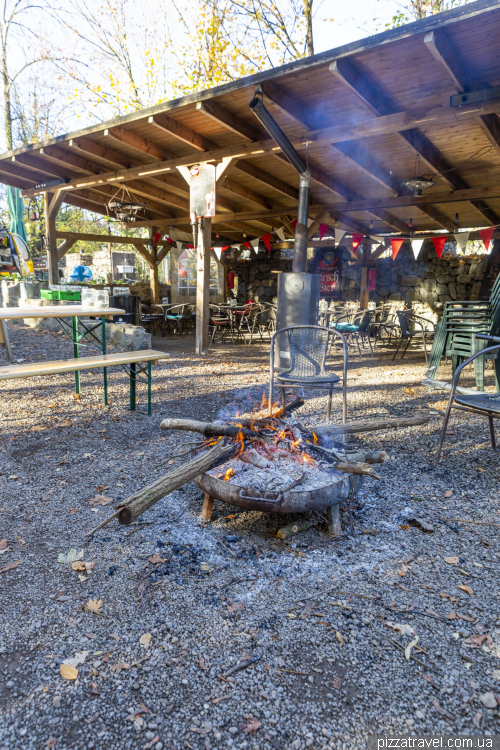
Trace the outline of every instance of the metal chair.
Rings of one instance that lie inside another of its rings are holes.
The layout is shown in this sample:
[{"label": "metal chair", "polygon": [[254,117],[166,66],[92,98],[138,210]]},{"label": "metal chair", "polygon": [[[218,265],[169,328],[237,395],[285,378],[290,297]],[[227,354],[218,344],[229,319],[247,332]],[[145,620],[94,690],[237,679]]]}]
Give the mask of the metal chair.
[{"label": "metal chair", "polygon": [[228,332],[231,332],[231,319],[227,315],[223,313],[220,307],[211,303],[209,306],[209,333],[211,329],[210,347],[213,343],[217,332],[221,332],[221,339],[223,343],[225,337]]},{"label": "metal chair", "polygon": [[377,345],[377,341],[381,342],[385,334],[388,338],[388,343],[391,343],[392,336],[399,329],[399,325],[393,312],[393,307],[389,304],[384,304],[375,309],[374,314],[374,320],[372,323],[372,330],[374,334],[374,344]]},{"label": "metal chair", "polygon": [[[403,311],[395,313],[398,318],[401,331],[401,336],[396,350],[393,356],[392,360],[394,360],[404,340],[408,341],[401,356],[403,358],[413,338],[421,336],[423,340],[426,364],[428,362],[427,345],[427,339],[433,339],[435,331],[435,326],[433,322],[415,314],[411,311]],[[410,327],[410,323],[420,326],[420,330],[415,330]],[[425,325],[432,325],[432,330],[426,330]]]},{"label": "metal chair", "polygon": [[170,326],[172,326],[174,330],[174,336],[178,331],[178,335],[182,335],[184,331],[184,325],[187,323],[193,323],[193,316],[192,314],[195,306],[191,304],[178,304],[168,309],[165,316],[166,323],[170,331]]},{"label": "metal chair", "polygon": [[358,348],[359,355],[361,356],[360,340],[364,349],[365,338],[373,355],[373,350],[370,338],[370,328],[374,313],[368,309],[354,314],[350,322],[343,322],[331,323],[331,326],[344,335],[349,343],[354,338]]},{"label": "metal chair", "polygon": [[253,315],[251,322],[250,338],[248,344],[248,346],[252,344],[254,334],[258,333],[262,342],[263,340],[263,333],[267,332],[271,339],[270,319],[271,309],[268,307],[261,306],[259,310]]},{"label": "metal chair", "polygon": [[149,305],[145,303],[141,303],[141,325],[149,332],[154,335],[158,328],[160,328],[160,335],[164,335],[166,326],[165,319],[165,315],[163,309],[154,305]]},{"label": "metal chair", "polygon": [[488,419],[492,446],[492,450],[496,452],[496,443],[493,420],[495,418],[500,418],[500,391],[497,374],[496,381],[497,392],[492,394],[458,387],[458,383],[462,370],[480,356],[489,355],[496,359],[500,350],[500,337],[478,334],[476,338],[495,342],[495,345],[484,349],[478,352],[458,366],[454,375],[447,407],[434,460],[434,465],[438,465],[452,408],[477,414],[486,415]]},{"label": "metal chair", "polygon": [[[269,410],[272,414],[274,380],[276,376],[277,386],[281,391],[283,405],[285,404],[286,388],[298,388],[323,389],[328,391],[329,395],[326,420],[330,421],[332,396],[334,388],[339,386],[342,380],[343,406],[343,423],[346,423],[347,409],[347,373],[348,353],[346,341],[342,334],[334,329],[321,326],[302,325],[286,327],[278,331],[272,336],[270,348],[270,369]],[[337,337],[342,341],[343,355],[342,378],[335,374],[332,369],[326,366],[326,359],[333,337]],[[281,360],[285,351],[290,351],[290,365],[287,369],[278,367],[279,373],[275,375],[274,357],[275,343],[279,348]]]}]

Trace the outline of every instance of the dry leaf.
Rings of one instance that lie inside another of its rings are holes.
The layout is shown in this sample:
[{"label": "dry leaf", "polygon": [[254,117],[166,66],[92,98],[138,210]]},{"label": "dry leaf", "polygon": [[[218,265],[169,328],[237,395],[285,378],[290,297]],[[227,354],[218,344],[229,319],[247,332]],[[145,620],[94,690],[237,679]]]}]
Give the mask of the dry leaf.
[{"label": "dry leaf", "polygon": [[385,624],[397,632],[403,635],[415,635],[415,631],[410,625],[402,623],[394,623],[386,620]]},{"label": "dry leaf", "polygon": [[243,603],[241,602],[234,602],[229,605],[228,606],[228,610],[230,613],[234,612],[238,610],[242,610],[243,608]]},{"label": "dry leaf", "polygon": [[57,425],[54,427],[63,428],[71,427],[73,423],[72,422],[70,419],[68,419],[63,422]]},{"label": "dry leaf", "polygon": [[451,556],[453,557],[449,557],[445,558],[445,562],[452,565],[457,565],[459,562],[459,557],[457,556]]},{"label": "dry leaf", "polygon": [[255,719],[251,719],[248,723],[241,725],[241,727],[246,734],[251,734],[255,732],[260,728],[261,724],[260,722]]},{"label": "dry leaf", "polygon": [[166,558],[162,558],[160,554],[159,553],[155,553],[149,558],[149,562],[152,564],[164,563]]},{"label": "dry leaf", "polygon": [[4,538],[4,540],[0,540],[0,550],[2,550],[6,548],[7,546],[7,542]]},{"label": "dry leaf", "polygon": [[60,672],[61,676],[68,680],[76,680],[78,677],[78,669],[70,664],[60,664]]},{"label": "dry leaf", "polygon": [[204,670],[208,669],[208,667],[206,665],[205,659],[202,657],[200,660],[199,664],[200,668]]},{"label": "dry leaf", "polygon": [[55,746],[57,742],[57,738],[55,737],[51,737],[44,743],[42,747],[46,747],[50,749],[55,747]]},{"label": "dry leaf", "polygon": [[96,490],[97,493],[101,493],[104,490],[109,489],[109,485],[101,485],[97,487]]},{"label": "dry leaf", "polygon": [[406,572],[403,570],[398,570],[398,574],[402,577],[405,577],[406,576]]},{"label": "dry leaf", "polygon": [[120,662],[112,666],[112,671],[120,672],[122,670],[126,670],[130,669],[130,664]]},{"label": "dry leaf", "polygon": [[92,682],[91,685],[91,692],[95,695],[99,695],[98,687],[96,682]]},{"label": "dry leaf", "polygon": [[0,574],[16,568],[22,563],[22,560],[17,560],[19,561],[14,561],[9,563],[5,566],[1,568],[0,569]]},{"label": "dry leaf", "polygon": [[82,559],[84,554],[83,548],[79,553],[76,549],[72,548],[66,555],[62,553],[58,555],[58,562],[63,563],[71,563]]},{"label": "dry leaf", "polygon": [[77,667],[84,664],[87,657],[91,652],[87,650],[88,651],[77,652],[74,657],[66,659],[62,662],[62,665],[68,665],[76,668]]},{"label": "dry leaf", "polygon": [[483,715],[481,712],[477,712],[472,720],[472,722],[477,729],[480,729],[481,725],[481,721],[483,717]]},{"label": "dry leaf", "polygon": [[446,616],[447,619],[452,620],[457,619],[457,615],[455,611],[449,612]]},{"label": "dry leaf", "polygon": [[86,604],[85,606],[90,610],[99,614],[101,613],[102,601],[103,600],[89,600]]},{"label": "dry leaf", "polygon": [[411,657],[411,653],[413,648],[418,644],[419,638],[417,635],[408,645],[405,650],[405,656],[408,661]]},{"label": "dry leaf", "polygon": [[342,635],[339,631],[336,631],[336,637],[340,645],[344,645],[344,639]]},{"label": "dry leaf", "polygon": [[74,561],[71,565],[72,570],[82,572],[93,569],[94,565],[95,567],[95,562]]},{"label": "dry leaf", "polygon": [[331,680],[330,684],[333,685],[331,686],[337,690],[340,690],[341,686],[341,682],[340,678],[336,677],[335,677]]},{"label": "dry leaf", "polygon": [[117,642],[119,642],[120,641],[120,637],[115,633],[111,633],[107,636],[110,638],[112,638]]},{"label": "dry leaf", "polygon": [[141,645],[147,646],[151,643],[151,639],[152,637],[150,633],[145,633],[140,637],[139,641]]},{"label": "dry leaf", "polygon": [[446,498],[450,498],[453,494],[453,490],[447,490],[446,492],[445,490],[444,497]]},{"label": "dry leaf", "polygon": [[414,395],[415,392],[413,388],[409,387],[404,389],[406,393],[410,395]]},{"label": "dry leaf", "polygon": [[437,700],[433,699],[432,703],[438,713],[442,715],[447,717],[449,719],[453,720],[455,717],[451,714],[441,707]]},{"label": "dry leaf", "polygon": [[468,595],[473,596],[473,591],[471,587],[466,585],[457,585],[457,588],[463,591],[468,594]]},{"label": "dry leaf", "polygon": [[290,619],[296,619],[296,614],[292,613],[287,613],[287,617]]},{"label": "dry leaf", "polygon": [[104,496],[105,495],[96,494],[94,497],[88,500],[89,504],[93,506],[105,506],[110,504],[113,500],[113,498]]}]

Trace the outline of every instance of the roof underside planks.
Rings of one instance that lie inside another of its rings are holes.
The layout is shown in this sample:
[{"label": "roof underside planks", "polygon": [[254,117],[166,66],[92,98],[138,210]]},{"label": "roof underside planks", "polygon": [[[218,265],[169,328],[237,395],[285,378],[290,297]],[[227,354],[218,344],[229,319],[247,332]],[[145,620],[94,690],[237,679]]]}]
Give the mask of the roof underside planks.
[{"label": "roof underside planks", "polygon": [[[457,92],[500,85],[500,2],[481,1],[257,75],[44,142],[3,154],[0,158],[0,181],[21,188],[33,196],[35,184],[60,178],[70,181],[63,188],[65,202],[105,214],[107,202],[124,188],[145,205],[143,224],[189,228],[189,188],[175,166],[180,160],[188,165],[231,150],[234,156],[217,188],[217,215],[221,231],[236,239],[264,234],[287,223],[296,215],[299,176],[262,129],[248,106],[258,84],[262,85],[267,107],[304,158],[307,140],[312,179],[310,217],[331,211],[325,222],[365,233],[404,233],[411,218],[413,231],[432,231],[500,223],[500,195],[494,195],[500,182],[500,100],[458,111],[450,109],[449,97]],[[433,177],[437,185],[414,203],[400,183],[413,177],[418,156],[421,173]],[[381,208],[380,199],[402,196],[401,203]],[[492,188],[491,194],[479,197],[483,188]],[[261,143],[261,148],[252,148],[252,142]]]}]

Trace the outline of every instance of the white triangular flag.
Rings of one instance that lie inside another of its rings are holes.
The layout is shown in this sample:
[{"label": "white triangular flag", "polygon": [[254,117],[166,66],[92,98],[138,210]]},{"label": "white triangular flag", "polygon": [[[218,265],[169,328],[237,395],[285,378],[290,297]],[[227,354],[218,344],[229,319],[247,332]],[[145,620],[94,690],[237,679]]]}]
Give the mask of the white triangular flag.
[{"label": "white triangular flag", "polygon": [[425,240],[423,239],[411,239],[410,241],[415,260],[416,260],[419,254],[423,244]]},{"label": "white triangular flag", "polygon": [[218,260],[220,261],[222,252],[222,247],[214,247],[213,249]]},{"label": "white triangular flag", "polygon": [[464,251],[469,238],[470,232],[461,232],[459,233],[455,233],[454,236],[461,250]]},{"label": "white triangular flag", "polygon": [[285,242],[285,236],[284,229],[285,228],[281,227],[277,229],[276,228],[276,233],[279,238],[282,242]]},{"label": "white triangular flag", "polygon": [[258,238],[257,238],[253,240],[252,239],[250,243],[252,247],[255,251],[257,254],[260,239]]},{"label": "white triangular flag", "polygon": [[178,241],[176,241],[176,248],[180,253],[182,250],[182,242]]},{"label": "white triangular flag", "polygon": [[381,237],[374,235],[370,235],[370,239],[371,239],[374,241],[375,245],[375,247],[377,247],[384,242],[384,239]]},{"label": "white triangular flag", "polygon": [[343,238],[346,233],[344,230],[335,229],[334,231],[335,235],[335,242],[337,246],[339,245]]},{"label": "white triangular flag", "polygon": [[314,222],[314,220],[310,218],[307,219],[307,223],[308,229]]}]

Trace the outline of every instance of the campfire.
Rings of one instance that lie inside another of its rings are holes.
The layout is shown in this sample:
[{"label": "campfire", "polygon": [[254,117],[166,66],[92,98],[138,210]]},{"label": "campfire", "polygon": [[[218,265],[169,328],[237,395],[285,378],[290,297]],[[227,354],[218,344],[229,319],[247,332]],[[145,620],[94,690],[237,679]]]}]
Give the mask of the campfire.
[{"label": "campfire", "polygon": [[[340,502],[359,487],[364,475],[380,479],[371,464],[384,462],[388,457],[384,451],[371,452],[347,449],[344,443],[335,441],[326,430],[307,428],[296,419],[295,411],[304,404],[303,398],[297,398],[289,404],[273,412],[272,416],[235,417],[215,422],[204,422],[187,419],[165,419],[161,424],[161,429],[201,433],[202,438],[189,447],[190,459],[152,484],[137,492],[118,507],[114,513],[98,529],[118,515],[121,524],[130,524],[161,498],[193,479],[205,491],[205,501],[212,504],[214,497],[229,504],[248,509],[284,513],[336,508],[337,515]],[[187,454],[185,449],[178,457]]]}]

